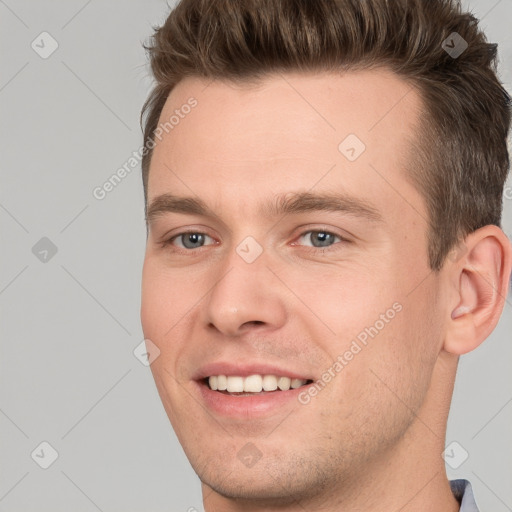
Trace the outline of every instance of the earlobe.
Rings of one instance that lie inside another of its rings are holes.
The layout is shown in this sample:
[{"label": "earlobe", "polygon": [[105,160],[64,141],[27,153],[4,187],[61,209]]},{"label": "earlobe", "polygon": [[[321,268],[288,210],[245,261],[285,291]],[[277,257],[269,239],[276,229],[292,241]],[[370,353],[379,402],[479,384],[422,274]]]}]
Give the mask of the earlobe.
[{"label": "earlobe", "polygon": [[466,251],[458,261],[447,261],[454,285],[454,300],[450,308],[447,329],[443,348],[448,352],[459,355],[464,354],[478,347],[490,334],[498,323],[506,298],[511,269],[511,260],[512,250],[510,241],[498,226],[488,225],[468,235],[465,241]]}]

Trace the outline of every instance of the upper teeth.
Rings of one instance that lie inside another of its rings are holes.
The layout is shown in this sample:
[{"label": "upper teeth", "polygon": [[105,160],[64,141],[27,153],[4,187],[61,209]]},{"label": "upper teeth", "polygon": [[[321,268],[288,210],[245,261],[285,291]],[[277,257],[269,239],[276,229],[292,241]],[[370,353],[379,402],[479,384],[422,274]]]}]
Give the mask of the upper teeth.
[{"label": "upper teeth", "polygon": [[210,376],[208,381],[211,389],[220,391],[225,390],[229,392],[250,392],[273,391],[278,389],[283,390],[295,389],[307,383],[306,379],[292,379],[288,377],[271,375],[259,375],[255,374],[246,377],[218,375],[219,376]]}]

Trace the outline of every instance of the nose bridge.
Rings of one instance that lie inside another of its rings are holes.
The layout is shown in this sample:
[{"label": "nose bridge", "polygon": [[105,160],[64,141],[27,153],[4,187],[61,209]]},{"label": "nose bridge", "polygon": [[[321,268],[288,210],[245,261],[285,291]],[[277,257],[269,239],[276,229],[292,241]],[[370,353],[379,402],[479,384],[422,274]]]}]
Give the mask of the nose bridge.
[{"label": "nose bridge", "polygon": [[252,237],[246,237],[238,245],[233,247],[225,257],[223,268],[204,303],[205,323],[213,326],[226,335],[235,336],[242,333],[249,325],[263,324],[271,328],[277,328],[284,322],[286,314],[284,302],[281,297],[282,292],[272,273],[267,267],[268,262],[268,255],[260,244]]}]

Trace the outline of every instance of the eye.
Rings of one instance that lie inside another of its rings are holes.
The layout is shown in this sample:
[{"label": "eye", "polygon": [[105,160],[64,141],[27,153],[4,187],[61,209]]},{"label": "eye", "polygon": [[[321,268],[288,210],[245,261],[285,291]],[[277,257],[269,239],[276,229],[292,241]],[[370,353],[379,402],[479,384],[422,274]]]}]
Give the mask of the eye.
[{"label": "eye", "polygon": [[312,247],[319,248],[329,247],[338,241],[344,240],[343,238],[328,231],[319,230],[317,231],[308,231],[302,234],[299,238],[300,241],[307,240],[311,243]]},{"label": "eye", "polygon": [[211,237],[203,233],[197,232],[187,232],[176,235],[166,242],[166,244],[175,245],[180,248],[185,249],[194,249],[202,247],[205,243],[207,239],[213,240]]}]

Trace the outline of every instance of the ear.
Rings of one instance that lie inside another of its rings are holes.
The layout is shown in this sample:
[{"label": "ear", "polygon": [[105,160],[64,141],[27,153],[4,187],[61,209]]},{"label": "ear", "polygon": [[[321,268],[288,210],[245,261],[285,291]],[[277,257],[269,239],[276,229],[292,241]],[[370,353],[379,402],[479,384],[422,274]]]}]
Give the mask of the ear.
[{"label": "ear", "polygon": [[498,322],[506,300],[511,272],[512,246],[504,232],[497,226],[487,225],[468,235],[460,247],[446,261],[450,290],[450,297],[446,332],[443,349],[450,353],[460,355],[475,349],[491,334]]}]

